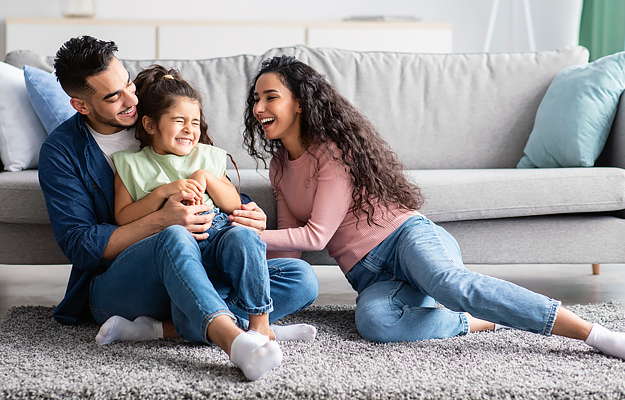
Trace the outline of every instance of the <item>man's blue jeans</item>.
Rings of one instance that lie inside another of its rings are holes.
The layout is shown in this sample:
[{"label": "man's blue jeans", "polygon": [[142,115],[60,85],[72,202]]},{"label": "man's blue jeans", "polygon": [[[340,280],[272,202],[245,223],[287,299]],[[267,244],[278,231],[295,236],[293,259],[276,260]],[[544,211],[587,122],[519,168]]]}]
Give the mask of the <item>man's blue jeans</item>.
[{"label": "man's blue jeans", "polygon": [[[502,280],[473,272],[464,267],[457,242],[447,231],[421,216],[412,216],[357,263],[346,275],[349,282],[358,293],[355,317],[358,331],[364,338],[378,342],[416,341],[437,338],[446,338],[468,333],[469,327],[464,311],[477,318],[531,332],[550,335],[559,308],[560,302]],[[440,303],[444,308],[436,307],[436,302]]]},{"label": "man's blue jeans", "polygon": [[[131,246],[119,255],[105,272],[92,278],[89,300],[91,311],[98,324],[103,324],[110,316],[118,315],[131,320],[141,315],[147,315],[159,320],[173,320],[177,333],[182,337],[193,342],[209,342],[206,333],[208,325],[217,315],[230,315],[242,329],[247,329],[249,314],[270,311],[270,322],[305,308],[314,302],[318,293],[318,281],[310,265],[299,259],[281,259],[271,260],[267,269],[265,260],[265,246],[256,233],[249,229],[241,227],[229,227],[219,231],[201,252],[199,244],[183,226],[172,226]],[[255,268],[262,257],[264,268]]]}]

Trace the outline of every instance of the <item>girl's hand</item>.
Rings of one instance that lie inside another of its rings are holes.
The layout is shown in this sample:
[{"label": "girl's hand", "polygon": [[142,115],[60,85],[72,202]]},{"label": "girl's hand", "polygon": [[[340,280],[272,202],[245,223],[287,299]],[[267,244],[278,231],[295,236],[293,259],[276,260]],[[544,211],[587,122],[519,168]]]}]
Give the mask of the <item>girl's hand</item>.
[{"label": "girl's hand", "polygon": [[185,205],[199,205],[203,204],[203,195],[205,190],[199,182],[193,179],[181,179],[162,186],[158,188],[165,199],[170,197],[175,194],[182,192],[186,192],[191,194],[193,198],[184,200]]}]

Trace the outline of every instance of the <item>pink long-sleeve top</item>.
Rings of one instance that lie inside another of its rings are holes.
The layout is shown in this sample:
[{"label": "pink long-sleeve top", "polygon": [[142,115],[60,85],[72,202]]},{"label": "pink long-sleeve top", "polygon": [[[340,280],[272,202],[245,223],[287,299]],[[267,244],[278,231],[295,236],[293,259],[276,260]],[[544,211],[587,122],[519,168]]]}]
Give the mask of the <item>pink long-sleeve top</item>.
[{"label": "pink long-sleeve top", "polygon": [[279,163],[277,159],[272,159],[270,166],[270,177],[277,204],[277,216],[278,230],[265,230],[260,237],[267,243],[268,257],[300,257],[302,251],[310,251],[321,250],[327,247],[329,255],[335,259],[345,274],[362,258],[412,215],[418,214],[417,211],[400,210],[394,205],[377,207],[374,219],[380,226],[367,224],[366,215],[363,211],[356,212],[360,220],[349,210],[353,202],[351,177],[345,165],[328,154],[328,147],[340,156],[340,150],[333,144],[329,146],[322,145],[312,148],[296,160],[292,161],[288,159],[288,154],[285,149],[281,155],[284,165],[282,173],[278,173]]}]

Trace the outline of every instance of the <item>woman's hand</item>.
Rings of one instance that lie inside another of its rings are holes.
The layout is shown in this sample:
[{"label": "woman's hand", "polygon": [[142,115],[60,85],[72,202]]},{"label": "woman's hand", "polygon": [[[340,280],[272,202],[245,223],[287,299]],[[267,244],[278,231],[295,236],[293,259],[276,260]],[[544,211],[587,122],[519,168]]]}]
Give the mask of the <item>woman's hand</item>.
[{"label": "woman's hand", "polygon": [[240,210],[234,210],[230,216],[228,217],[232,224],[246,227],[255,231],[260,235],[266,228],[266,216],[262,209],[254,202],[251,202],[247,204],[242,204]]}]

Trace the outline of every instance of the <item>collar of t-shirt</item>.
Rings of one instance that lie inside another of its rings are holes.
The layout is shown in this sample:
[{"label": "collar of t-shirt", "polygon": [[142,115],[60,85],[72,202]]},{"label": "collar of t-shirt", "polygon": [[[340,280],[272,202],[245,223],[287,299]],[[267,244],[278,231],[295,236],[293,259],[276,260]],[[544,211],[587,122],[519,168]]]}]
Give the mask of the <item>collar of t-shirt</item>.
[{"label": "collar of t-shirt", "polygon": [[89,131],[92,135],[100,148],[113,172],[113,173],[117,173],[111,155],[116,152],[123,150],[131,150],[138,151],[140,148],[140,142],[135,137],[135,129],[134,127],[120,131],[114,134],[104,135],[99,133],[94,130],[87,124],[86,124]]}]

